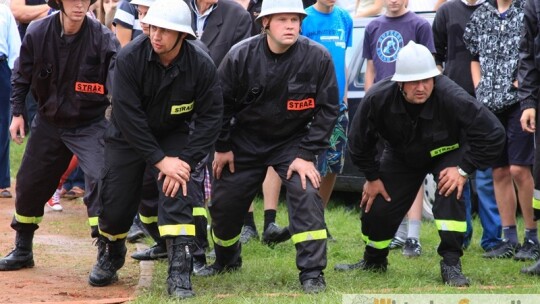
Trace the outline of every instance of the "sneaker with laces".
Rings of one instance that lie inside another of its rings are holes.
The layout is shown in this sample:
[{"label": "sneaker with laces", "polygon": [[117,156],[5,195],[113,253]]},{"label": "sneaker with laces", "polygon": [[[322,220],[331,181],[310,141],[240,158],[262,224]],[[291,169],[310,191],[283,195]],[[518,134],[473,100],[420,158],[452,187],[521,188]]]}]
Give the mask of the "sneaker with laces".
[{"label": "sneaker with laces", "polygon": [[418,239],[414,238],[407,238],[407,239],[403,248],[402,254],[407,257],[417,257],[421,255],[422,250],[421,245]]},{"label": "sneaker with laces", "polygon": [[240,243],[245,244],[251,240],[252,239],[254,239],[259,240],[259,236],[257,231],[255,227],[243,225],[240,236]]},{"label": "sneaker with laces", "polygon": [[403,247],[405,244],[405,240],[399,237],[395,236],[392,240],[389,246],[390,251],[391,250]]},{"label": "sneaker with laces", "polygon": [[491,250],[483,254],[483,257],[492,259],[493,258],[512,258],[517,250],[519,249],[519,244],[516,244],[512,243],[507,239],[503,239],[502,241]]},{"label": "sneaker with laces", "polygon": [[60,190],[57,189],[51,198],[47,201],[46,205],[52,209],[54,211],[62,211],[63,209],[63,208],[60,204]]},{"label": "sneaker with laces", "polygon": [[540,257],[540,248],[539,244],[538,244],[533,241],[529,239],[525,239],[523,244],[517,251],[514,256],[514,260],[521,260],[519,261],[531,260],[535,261],[536,260]]},{"label": "sneaker with laces", "polygon": [[445,284],[456,287],[464,287],[469,286],[470,283],[468,279],[464,276],[462,272],[461,263],[459,262],[455,265],[449,265],[443,262],[445,261],[440,261],[441,273],[442,279]]}]

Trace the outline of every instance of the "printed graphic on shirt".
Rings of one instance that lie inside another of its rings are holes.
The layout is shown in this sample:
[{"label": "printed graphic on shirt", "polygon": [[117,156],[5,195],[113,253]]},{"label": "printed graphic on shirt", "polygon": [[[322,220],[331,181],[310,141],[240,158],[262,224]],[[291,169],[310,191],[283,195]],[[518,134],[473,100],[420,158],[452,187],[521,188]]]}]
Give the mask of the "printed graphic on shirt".
[{"label": "printed graphic on shirt", "polygon": [[178,115],[193,111],[194,104],[193,100],[191,103],[187,104],[177,105],[173,105],[171,108],[171,115]]},{"label": "printed graphic on shirt", "polygon": [[327,43],[333,43],[337,47],[345,49],[347,40],[345,36],[346,31],[342,29],[326,29],[322,30],[319,30],[306,33],[304,35],[313,39],[312,37],[318,37],[323,45]]},{"label": "printed graphic on shirt", "polygon": [[393,62],[397,59],[397,55],[399,51],[404,45],[403,37],[400,33],[394,30],[390,30],[385,32],[378,38],[377,42],[376,51],[378,56],[381,61],[388,63]]},{"label": "printed graphic on shirt", "polygon": [[313,98],[306,98],[308,99],[298,100],[288,100],[287,103],[287,110],[292,111],[307,110],[305,109],[315,108],[315,99]]},{"label": "printed graphic on shirt", "polygon": [[85,93],[90,93],[101,94],[101,95],[105,94],[103,85],[98,83],[94,83],[76,82],[75,85],[75,91]]}]

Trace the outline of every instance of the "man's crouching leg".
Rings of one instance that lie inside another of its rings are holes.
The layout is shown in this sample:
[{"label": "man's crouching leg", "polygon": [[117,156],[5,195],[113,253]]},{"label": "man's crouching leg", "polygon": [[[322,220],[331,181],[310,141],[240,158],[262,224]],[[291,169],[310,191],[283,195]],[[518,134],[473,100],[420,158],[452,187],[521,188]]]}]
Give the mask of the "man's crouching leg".
[{"label": "man's crouching leg", "polygon": [[94,266],[89,276],[89,284],[96,287],[101,287],[109,285],[117,281],[118,280],[117,271],[124,265],[127,249],[125,243],[126,239],[120,239],[112,242],[103,236],[99,236],[96,243],[97,243],[98,251],[97,262]]}]

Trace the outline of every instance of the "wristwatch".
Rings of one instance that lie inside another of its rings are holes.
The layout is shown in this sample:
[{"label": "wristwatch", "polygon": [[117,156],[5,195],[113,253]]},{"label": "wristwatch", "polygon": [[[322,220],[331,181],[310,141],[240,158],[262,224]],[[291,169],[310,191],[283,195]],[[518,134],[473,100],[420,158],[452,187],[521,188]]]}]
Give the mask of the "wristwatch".
[{"label": "wristwatch", "polygon": [[466,178],[470,177],[468,176],[470,175],[458,166],[457,167],[458,173],[462,176]]}]

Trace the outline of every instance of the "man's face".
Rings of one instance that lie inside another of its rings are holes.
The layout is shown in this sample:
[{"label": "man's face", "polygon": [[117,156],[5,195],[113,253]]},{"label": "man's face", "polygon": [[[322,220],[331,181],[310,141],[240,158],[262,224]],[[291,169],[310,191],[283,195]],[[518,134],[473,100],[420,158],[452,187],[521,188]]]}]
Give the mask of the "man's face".
[{"label": "man's face", "polygon": [[402,13],[406,8],[406,4],[409,2],[406,0],[384,0],[386,8],[387,14],[394,15],[398,15]]},{"label": "man's face", "polygon": [[[297,41],[300,32],[301,20],[300,16],[298,14],[290,13],[284,13],[282,14],[275,14],[263,19],[263,27],[268,27],[267,33],[268,41],[272,51],[277,52],[280,50],[284,52]],[[276,47],[277,50],[272,49],[272,47]]]},{"label": "man's face", "polygon": [[403,82],[402,85],[402,90],[405,98],[407,102],[414,104],[421,104],[425,103],[432,93],[434,86],[434,82],[433,78],[430,78],[417,81]]},{"label": "man's face", "polygon": [[[145,17],[149,8],[148,6],[141,5],[137,5],[138,15],[138,19],[141,20]],[[150,35],[149,29],[149,25],[140,21],[140,24],[142,28],[143,33],[148,36]]]},{"label": "man's face", "polygon": [[317,0],[318,3],[323,6],[326,7],[330,8],[335,6],[337,0]]},{"label": "man's face", "polygon": [[66,17],[71,21],[76,23],[83,21],[89,8],[90,4],[90,0],[61,0],[62,4]]},{"label": "man's face", "polygon": [[154,50],[158,55],[165,54],[171,51],[175,45],[180,34],[179,32],[171,30],[158,27],[151,25],[150,28],[150,38],[152,46]]}]

